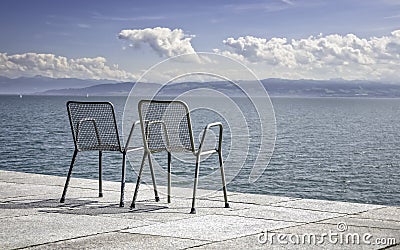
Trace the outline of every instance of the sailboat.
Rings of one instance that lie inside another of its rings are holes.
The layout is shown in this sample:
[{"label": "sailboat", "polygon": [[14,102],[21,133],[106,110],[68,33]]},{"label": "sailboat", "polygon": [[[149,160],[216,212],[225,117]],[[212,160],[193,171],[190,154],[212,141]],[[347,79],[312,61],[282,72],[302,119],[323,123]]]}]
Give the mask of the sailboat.
[{"label": "sailboat", "polygon": [[22,94],[20,94],[19,97],[22,98]]}]

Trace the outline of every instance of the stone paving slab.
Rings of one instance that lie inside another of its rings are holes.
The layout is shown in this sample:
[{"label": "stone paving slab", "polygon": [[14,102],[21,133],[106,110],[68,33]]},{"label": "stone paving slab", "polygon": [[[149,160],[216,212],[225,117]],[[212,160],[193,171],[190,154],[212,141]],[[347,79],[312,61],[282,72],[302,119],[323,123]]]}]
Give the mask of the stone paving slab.
[{"label": "stone paving slab", "polygon": [[[311,235],[316,238],[314,242],[311,238],[305,238],[303,246],[313,246],[313,248],[323,247],[327,249],[379,249],[387,247],[390,245],[397,244],[400,242],[400,230],[389,228],[384,228],[384,224],[379,228],[367,226],[356,226],[348,224],[348,220],[344,219],[337,224],[312,223],[274,231],[270,233],[270,237],[272,237],[272,233],[279,234],[286,234],[285,242],[289,242],[286,245],[295,245],[294,243],[290,243],[289,237],[293,237],[295,242],[298,238],[301,243],[301,235]],[[275,234],[274,239],[274,244],[279,246],[279,241]],[[394,241],[389,244],[385,244],[392,239]],[[280,245],[285,245],[282,242]]]},{"label": "stone paving slab", "polygon": [[[57,176],[46,175],[40,174],[33,174],[20,172],[2,171],[0,178],[1,182],[21,184],[29,184],[51,186],[64,187],[65,182],[66,178],[62,178]],[[92,179],[86,179],[74,177],[73,173],[70,180],[69,187],[75,187],[89,189],[98,190],[98,180]],[[103,191],[120,191],[120,182],[104,181],[104,179],[102,184],[103,188]],[[127,183],[131,188],[135,187],[131,184],[132,183]],[[66,172],[67,175],[67,169]]]},{"label": "stone paving slab", "polygon": [[121,220],[113,218],[82,215],[76,216],[69,214],[60,214],[56,212],[52,213],[44,213],[27,216],[21,216],[10,218],[1,219],[0,230],[0,240],[2,247],[6,249],[13,248],[17,248],[62,240],[113,231],[136,226],[146,225],[148,224],[135,219],[127,220]]},{"label": "stone paving slab", "polygon": [[353,217],[362,218],[385,220],[395,221],[399,223],[400,223],[400,208],[398,207],[385,207],[383,208],[366,211],[362,213],[354,215],[353,216]]},{"label": "stone paving slab", "polygon": [[33,247],[30,249],[128,249],[175,249],[184,249],[208,243],[208,241],[185,239],[170,237],[157,236],[137,234],[116,232],[111,233],[97,234],[96,235],[63,241]]},{"label": "stone paving slab", "polygon": [[[321,244],[303,244],[281,243],[276,242],[273,244],[269,242],[263,244],[259,242],[259,235],[257,234],[223,241],[208,243],[198,246],[191,248],[192,249],[269,249],[278,250],[285,249],[308,250],[308,249],[315,250],[323,249],[336,250],[348,249],[350,250],[354,249],[358,250],[371,249],[388,249],[395,250],[399,249],[398,245],[391,246],[377,245],[355,244],[338,244],[340,243],[333,244],[328,242]],[[281,234],[288,237],[292,234]]]},{"label": "stone paving slab", "polygon": [[336,225],[343,222],[348,226],[367,227],[372,228],[383,229],[387,229],[400,230],[400,223],[396,221],[390,220],[371,219],[347,216],[345,217],[330,219],[322,221],[322,223],[327,224],[332,224]]},{"label": "stone paving slab", "polygon": [[116,217],[124,218],[128,218],[131,216],[136,216],[134,217],[145,221],[162,222],[166,222],[192,218],[200,216],[209,215],[213,215],[217,214],[220,215],[231,215],[232,211],[236,211],[240,209],[245,209],[246,206],[242,203],[240,207],[234,205],[229,208],[225,208],[223,201],[205,200],[199,200],[197,203],[197,214],[190,214],[191,200],[187,199],[183,199],[179,200],[174,200],[169,204],[163,201],[159,202],[150,201],[138,202],[136,209],[131,210],[127,213],[110,214],[109,216]]},{"label": "stone paving slab", "polygon": [[261,206],[249,204],[247,209],[235,211],[233,213],[239,216],[250,218],[267,219],[287,221],[308,223],[322,220],[332,218],[344,216],[344,214],[320,211],[310,210],[305,210],[297,208],[284,207],[268,206]]},{"label": "stone paving slab", "polygon": [[[60,177],[4,171],[0,170],[0,249],[30,248],[43,249],[65,248],[72,249],[158,249],[162,248],[173,249],[199,248],[206,249],[318,249],[379,249],[387,247],[400,248],[400,208],[376,205],[314,200],[285,197],[228,192],[231,208],[224,208],[222,191],[199,190],[200,196],[196,203],[197,214],[189,214],[191,203],[192,189],[172,187],[172,203],[166,203],[166,186],[158,186],[161,202],[155,202],[152,185],[141,185],[135,210],[129,208],[135,186],[134,183],[127,183],[125,195],[125,208],[118,207],[120,182],[103,182],[104,197],[98,197],[98,181],[73,178],[64,204],[58,203],[66,177]],[[374,239],[384,239],[391,237],[396,241],[386,245],[368,244],[333,244],[329,242],[319,245],[266,243],[262,245],[258,240],[260,233],[280,234],[293,237],[311,233],[320,235],[330,230],[337,230],[340,223],[344,223],[346,227],[345,233],[371,234]]]},{"label": "stone paving slab", "polygon": [[[347,230],[342,232],[338,231],[337,226],[332,224],[311,223],[283,229],[250,235],[251,236],[240,237],[223,241],[207,243],[193,249],[282,249],[367,249],[382,249],[390,246],[387,244],[376,244],[375,239],[383,239],[396,238],[396,242],[399,242],[399,232],[388,229],[373,229],[366,227],[362,227],[348,226]],[[372,236],[365,241],[361,238],[367,234]],[[388,249],[398,249],[400,245],[396,245]],[[332,232],[332,238],[329,238],[329,232]],[[360,241],[357,241],[357,235],[360,235]],[[328,234],[322,239],[323,234]],[[268,237],[268,242],[265,238]]]},{"label": "stone paving slab", "polygon": [[235,238],[223,241],[207,243],[193,248],[192,249],[226,249],[254,249],[256,250],[261,249],[265,250],[266,249],[287,249],[288,247],[277,245],[272,245],[262,244],[258,242],[258,234],[253,234],[255,235],[251,235],[240,237]]},{"label": "stone paving slab", "polygon": [[230,196],[230,201],[236,203],[242,203],[260,205],[264,205],[279,204],[283,202],[285,202],[299,200],[299,198],[295,198],[278,196],[265,195],[261,196],[256,194],[251,194],[235,193],[237,194],[232,194],[231,198]]},{"label": "stone paving slab", "polygon": [[212,215],[206,215],[204,216],[197,216],[197,217],[163,223],[161,228],[159,224],[158,224],[137,228],[125,230],[126,232],[165,236],[192,239],[196,239],[214,241],[224,240],[256,233],[266,229],[272,230],[274,229],[296,225],[294,222],[290,222],[247,218],[236,216]]},{"label": "stone paving slab", "polygon": [[0,188],[1,192],[0,195],[0,199],[10,198],[14,198],[39,195],[46,194],[48,194],[53,193],[54,187],[49,187],[43,188],[43,186],[41,185],[28,184],[16,183],[0,183]]},{"label": "stone paving slab", "polygon": [[[223,199],[223,192],[219,190],[218,191],[214,190],[212,190],[198,189],[196,193],[196,197],[200,199]],[[171,198],[192,198],[193,193],[193,189],[191,188],[185,188],[173,186],[171,188]],[[154,193],[153,188],[151,185],[143,185],[141,184],[139,189],[139,193],[138,197],[144,197],[148,199],[154,197]],[[161,198],[161,196],[167,197],[167,187],[165,186],[158,186],[158,192]],[[228,193],[228,196],[235,196],[238,194],[236,193]]]},{"label": "stone paving slab", "polygon": [[[1,201],[10,200],[27,199],[35,197],[38,198],[55,197],[59,196],[58,199],[61,197],[62,188],[57,186],[51,186],[31,184],[17,183],[0,183],[0,197]],[[67,199],[68,198],[83,197],[87,196],[94,197],[98,196],[98,191],[82,188],[76,188],[72,187],[68,189]]]},{"label": "stone paving slab", "polygon": [[33,215],[38,213],[38,211],[34,209],[17,209],[13,208],[7,209],[9,208],[3,208],[3,206],[0,206],[1,211],[0,215],[0,219],[10,218],[22,216]]},{"label": "stone paving slab", "polygon": [[285,202],[281,202],[275,205],[279,206],[295,208],[321,211],[339,213],[351,214],[354,213],[364,212],[373,209],[382,208],[385,206],[379,205],[365,204],[345,202],[331,201],[327,201],[311,199],[299,199]]}]

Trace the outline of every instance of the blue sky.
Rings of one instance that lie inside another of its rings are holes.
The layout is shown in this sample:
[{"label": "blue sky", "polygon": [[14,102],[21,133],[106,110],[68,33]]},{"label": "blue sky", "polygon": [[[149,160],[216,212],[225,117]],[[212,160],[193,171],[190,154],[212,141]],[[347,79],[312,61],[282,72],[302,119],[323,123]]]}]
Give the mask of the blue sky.
[{"label": "blue sky", "polygon": [[[2,0],[0,4],[0,75],[11,77],[35,75],[39,74],[54,77],[129,79],[134,80],[144,70],[164,59],[185,52],[214,52],[234,58],[244,63],[262,78],[273,77],[296,79],[302,78],[327,79],[338,77],[348,79],[365,79],[400,82],[395,71],[400,64],[400,31],[400,4],[399,0],[351,0],[347,1],[311,0],[207,1],[119,1],[71,0],[67,1],[43,0]],[[76,72],[81,66],[85,69]],[[120,35],[125,29],[125,36]],[[165,45],[166,41],[172,44]]]}]

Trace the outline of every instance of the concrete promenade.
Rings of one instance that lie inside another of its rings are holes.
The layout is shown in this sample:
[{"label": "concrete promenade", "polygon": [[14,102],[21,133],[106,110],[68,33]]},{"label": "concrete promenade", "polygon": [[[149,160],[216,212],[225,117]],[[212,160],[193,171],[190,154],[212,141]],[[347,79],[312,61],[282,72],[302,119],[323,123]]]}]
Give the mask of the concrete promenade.
[{"label": "concrete promenade", "polygon": [[165,187],[159,187],[161,202],[155,202],[152,188],[142,184],[138,198],[137,209],[130,211],[129,206],[134,188],[133,184],[128,183],[126,189],[126,200],[124,208],[118,207],[119,197],[119,183],[104,181],[103,186],[104,197],[98,198],[97,181],[72,177],[65,204],[58,203],[66,178],[60,177],[4,171],[0,171],[0,249],[32,248],[37,249],[73,248],[80,249],[217,249],[321,249],[400,249],[400,207],[339,202],[229,192],[230,208],[224,208],[222,192],[199,190],[199,198],[197,204],[197,215],[189,214],[191,202],[192,189],[172,188],[172,203],[166,203]]}]

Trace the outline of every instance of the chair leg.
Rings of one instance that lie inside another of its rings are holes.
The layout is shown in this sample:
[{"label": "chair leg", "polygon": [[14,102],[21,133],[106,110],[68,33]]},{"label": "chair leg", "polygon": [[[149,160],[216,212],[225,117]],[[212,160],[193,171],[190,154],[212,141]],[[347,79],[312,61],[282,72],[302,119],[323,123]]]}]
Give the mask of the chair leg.
[{"label": "chair leg", "polygon": [[168,152],[168,191],[167,202],[170,203],[171,201],[171,154],[172,153]]},{"label": "chair leg", "polygon": [[70,179],[72,172],[73,167],[78,151],[79,150],[75,149],[73,155],[70,166],[67,177],[64,188],[61,199],[60,198],[60,203],[64,203],[65,202],[65,198],[66,194]]},{"label": "chair leg", "polygon": [[196,158],[195,179],[194,180],[193,196],[192,201],[191,215],[192,214],[196,214],[195,203],[197,187],[198,183],[199,171],[200,159],[200,155],[197,155]]},{"label": "chair leg", "polygon": [[102,186],[102,151],[99,151],[99,197],[103,197]]},{"label": "chair leg", "polygon": [[123,154],[122,167],[121,185],[120,204],[119,207],[124,207],[124,196],[125,184],[125,180],[126,164],[126,153],[124,150]]},{"label": "chair leg", "polygon": [[218,152],[220,168],[221,176],[222,180],[223,192],[224,196],[225,208],[229,208],[230,207],[228,202],[227,195],[227,191],[225,178],[224,167],[223,163],[222,154],[220,150]]},{"label": "chair leg", "polygon": [[136,187],[134,193],[133,199],[130,207],[131,209],[135,208],[135,204],[137,197],[138,192],[140,184],[140,181],[143,170],[144,164],[147,155],[147,151],[146,153],[145,151],[142,160],[141,167],[140,167],[137,179]]},{"label": "chair leg", "polygon": [[158,195],[155,176],[154,173],[154,171],[151,158],[151,154],[149,152],[147,155],[148,157],[149,165],[151,173],[152,180],[153,184],[153,186],[155,197],[155,201],[158,202],[160,201],[160,199]]}]

